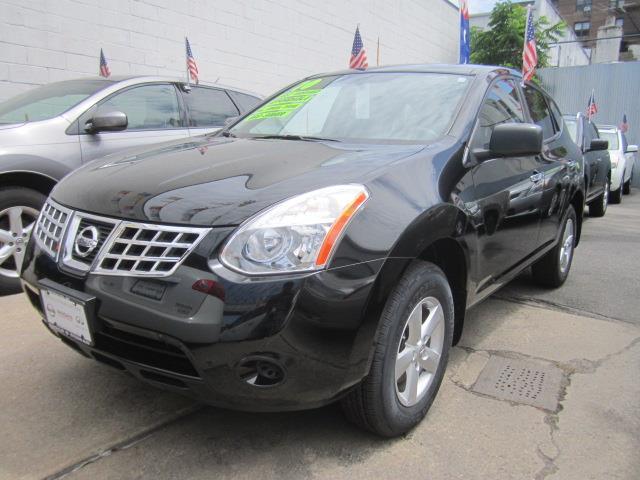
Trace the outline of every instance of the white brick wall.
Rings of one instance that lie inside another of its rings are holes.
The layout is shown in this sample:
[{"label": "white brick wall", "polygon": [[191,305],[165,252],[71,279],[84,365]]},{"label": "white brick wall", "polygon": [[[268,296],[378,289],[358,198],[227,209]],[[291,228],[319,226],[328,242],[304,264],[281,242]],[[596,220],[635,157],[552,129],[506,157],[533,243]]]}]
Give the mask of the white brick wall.
[{"label": "white brick wall", "polygon": [[184,35],[188,36],[203,80],[215,81],[266,94],[308,74],[346,68],[356,23],[359,23],[370,65],[375,65],[377,39],[379,35],[381,64],[443,62],[456,62],[458,55],[458,12],[448,0],[0,0],[0,101],[39,84],[98,73],[99,49],[103,48],[113,74],[156,74],[184,76]]}]

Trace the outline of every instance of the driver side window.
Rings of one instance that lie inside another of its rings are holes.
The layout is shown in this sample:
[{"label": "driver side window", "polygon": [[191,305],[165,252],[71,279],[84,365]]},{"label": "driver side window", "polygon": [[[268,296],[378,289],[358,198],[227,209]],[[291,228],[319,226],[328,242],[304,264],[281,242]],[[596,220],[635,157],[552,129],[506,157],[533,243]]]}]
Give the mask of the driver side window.
[{"label": "driver side window", "polygon": [[130,88],[106,98],[83,114],[79,120],[79,127],[81,132],[87,120],[91,119],[96,112],[121,111],[127,115],[128,123],[126,131],[137,130],[159,130],[179,128],[183,127],[176,91],[172,84],[150,84],[141,86]]},{"label": "driver side window", "polygon": [[524,118],[522,105],[517,92],[517,85],[511,80],[498,80],[490,89],[479,112],[476,129],[470,146],[471,150],[479,148],[482,149],[488,149],[493,128],[497,125],[505,123],[524,123]]}]

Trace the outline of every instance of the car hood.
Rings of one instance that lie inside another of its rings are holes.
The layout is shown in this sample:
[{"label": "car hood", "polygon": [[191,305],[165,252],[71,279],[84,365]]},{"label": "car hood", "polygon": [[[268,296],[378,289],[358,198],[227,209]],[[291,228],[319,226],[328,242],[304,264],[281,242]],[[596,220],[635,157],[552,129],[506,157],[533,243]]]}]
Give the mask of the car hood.
[{"label": "car hood", "polygon": [[53,191],[52,196],[57,202],[72,208],[107,216],[153,222],[210,226],[237,225],[252,215],[266,207],[291,196],[325,186],[348,183],[367,183],[380,168],[419,152],[425,145],[349,145],[336,142],[212,137],[197,137],[188,141],[173,142],[112,155],[88,164],[66,177]]}]

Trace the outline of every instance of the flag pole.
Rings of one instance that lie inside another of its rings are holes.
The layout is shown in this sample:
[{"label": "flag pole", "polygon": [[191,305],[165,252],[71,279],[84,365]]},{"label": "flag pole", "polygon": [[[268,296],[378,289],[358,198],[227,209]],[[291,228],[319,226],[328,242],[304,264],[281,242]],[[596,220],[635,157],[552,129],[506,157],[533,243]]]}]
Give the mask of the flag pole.
[{"label": "flag pole", "polygon": [[377,45],[376,60],[376,66],[380,66],[380,38],[378,35],[377,41]]},{"label": "flag pole", "polygon": [[186,83],[187,87],[190,87],[189,71],[187,53],[187,45],[188,39],[186,35],[185,37],[185,46],[184,44],[185,50],[184,49],[185,55],[185,59],[186,79]]}]

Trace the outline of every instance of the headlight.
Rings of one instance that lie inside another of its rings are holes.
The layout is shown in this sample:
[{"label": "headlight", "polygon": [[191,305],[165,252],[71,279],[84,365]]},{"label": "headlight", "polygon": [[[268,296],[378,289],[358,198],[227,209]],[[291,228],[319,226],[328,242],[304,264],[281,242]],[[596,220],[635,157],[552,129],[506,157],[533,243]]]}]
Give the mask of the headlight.
[{"label": "headlight", "polygon": [[363,185],[340,185],[320,189],[296,196],[272,206],[248,220],[234,233],[224,246],[220,255],[221,262],[231,269],[251,275],[314,271],[323,268],[328,262],[349,221],[370,196]]}]

